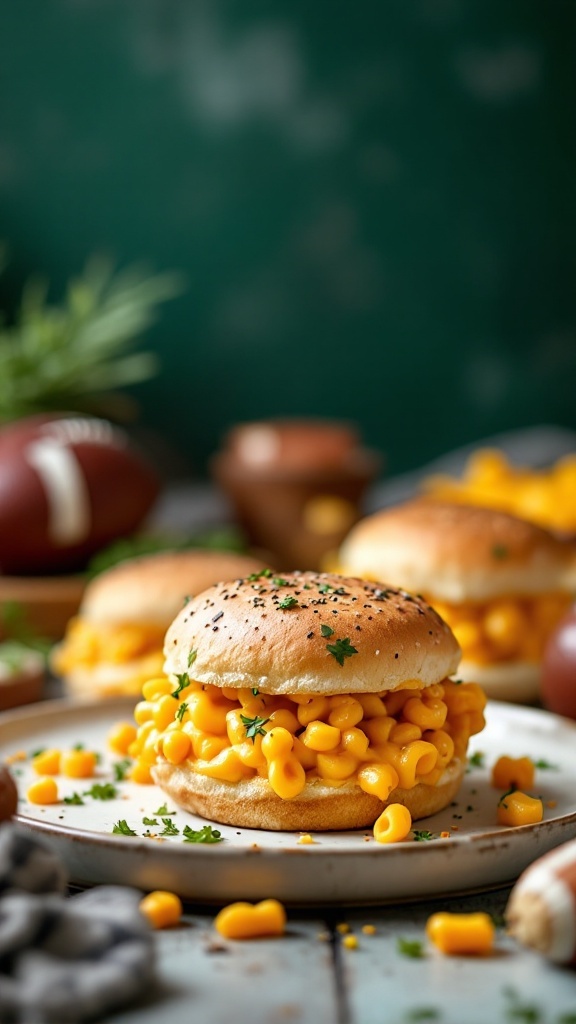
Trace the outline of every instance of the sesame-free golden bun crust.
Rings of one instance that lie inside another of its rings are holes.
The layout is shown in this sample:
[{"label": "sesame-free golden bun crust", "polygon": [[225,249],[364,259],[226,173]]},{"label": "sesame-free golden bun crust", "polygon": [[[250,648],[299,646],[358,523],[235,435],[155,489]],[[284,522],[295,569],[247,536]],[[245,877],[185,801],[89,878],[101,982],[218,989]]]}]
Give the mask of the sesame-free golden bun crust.
[{"label": "sesame-free golden bun crust", "polygon": [[167,631],[164,648],[166,674],[177,675],[187,672],[198,682],[224,687],[255,687],[267,694],[343,694],[392,690],[403,686],[422,687],[439,682],[456,670],[461,652],[452,632],[436,612],[420,598],[382,584],[327,573],[289,572],[217,584],[187,603]]},{"label": "sesame-free golden bun crust", "polygon": [[275,794],[266,780],[258,777],[234,783],[225,782],[201,775],[186,765],[174,766],[162,761],[151,768],[153,778],[163,791],[181,807],[215,822],[243,827],[271,830],[300,831],[337,831],[371,827],[388,804],[402,803],[410,810],[412,821],[435,814],[450,804],[459,789],[466,766],[461,761],[454,759],[448,766],[438,784],[433,786],[420,783],[410,790],[398,788],[392,791],[386,803],[366,793],[356,783],[346,782],[338,786],[331,786],[319,779],[309,780],[301,794],[291,800],[284,800]]},{"label": "sesame-free golden bun crust", "polygon": [[182,607],[186,598],[198,593],[220,580],[229,580],[246,576],[263,568],[263,560],[239,553],[195,549],[165,551],[126,560],[96,576],[86,588],[79,614],[94,623],[114,624],[126,621],[156,623],[166,628]]},{"label": "sesame-free golden bun crust", "polygon": [[506,513],[493,509],[421,498],[375,512],[354,526],[342,545],[339,554],[339,570],[371,579],[386,579],[398,586],[447,602],[480,601],[511,594],[535,594],[558,590],[576,590],[576,546],[559,538],[545,529]]}]

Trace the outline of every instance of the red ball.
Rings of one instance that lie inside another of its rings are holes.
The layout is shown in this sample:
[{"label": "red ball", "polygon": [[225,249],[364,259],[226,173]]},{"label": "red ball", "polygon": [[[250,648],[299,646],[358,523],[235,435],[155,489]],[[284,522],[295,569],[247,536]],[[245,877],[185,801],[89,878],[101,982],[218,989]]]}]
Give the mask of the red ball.
[{"label": "red ball", "polygon": [[0,765],[0,821],[4,821],[9,819],[17,812],[18,794],[16,784],[8,768],[4,765]]},{"label": "red ball", "polygon": [[51,416],[37,416],[19,420],[0,430],[0,572],[6,575],[40,574],[81,570],[93,554],[116,539],[132,534],[143,521],[159,493],[160,485],[156,471],[136,449],[126,434],[106,420],[72,414]]},{"label": "red ball", "polygon": [[576,719],[576,605],[559,623],[549,638],[545,649],[542,663],[541,696],[542,702],[547,709],[564,716]]}]

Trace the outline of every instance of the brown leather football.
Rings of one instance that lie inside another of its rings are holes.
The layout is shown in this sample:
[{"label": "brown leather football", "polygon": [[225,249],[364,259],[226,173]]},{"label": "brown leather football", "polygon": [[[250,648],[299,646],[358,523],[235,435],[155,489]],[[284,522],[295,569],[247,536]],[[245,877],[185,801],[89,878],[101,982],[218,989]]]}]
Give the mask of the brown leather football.
[{"label": "brown leather football", "polygon": [[82,569],[94,553],[118,538],[132,534],[142,522],[154,503],[160,488],[158,474],[133,444],[127,434],[106,420],[76,414],[37,416],[16,421],[0,430],[0,573],[17,575],[36,575]]}]

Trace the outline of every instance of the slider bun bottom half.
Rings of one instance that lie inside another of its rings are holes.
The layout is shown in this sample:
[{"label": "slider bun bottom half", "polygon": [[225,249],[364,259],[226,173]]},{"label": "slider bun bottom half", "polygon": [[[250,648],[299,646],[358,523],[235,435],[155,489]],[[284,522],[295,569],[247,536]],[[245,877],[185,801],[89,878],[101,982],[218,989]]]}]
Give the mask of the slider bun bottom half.
[{"label": "slider bun bottom half", "polygon": [[348,782],[334,788],[318,779],[309,781],[298,796],[289,800],[278,797],[265,779],[258,777],[233,783],[213,779],[195,772],[191,767],[159,762],[152,767],[151,773],[155,783],[182,808],[218,823],[241,827],[280,831],[337,831],[371,827],[388,804],[401,803],[409,809],[413,820],[433,815],[448,806],[458,792],[465,770],[465,763],[455,758],[447,767],[438,784],[433,786],[420,783],[410,790],[398,788],[391,793],[386,803],[364,792],[356,783]]}]

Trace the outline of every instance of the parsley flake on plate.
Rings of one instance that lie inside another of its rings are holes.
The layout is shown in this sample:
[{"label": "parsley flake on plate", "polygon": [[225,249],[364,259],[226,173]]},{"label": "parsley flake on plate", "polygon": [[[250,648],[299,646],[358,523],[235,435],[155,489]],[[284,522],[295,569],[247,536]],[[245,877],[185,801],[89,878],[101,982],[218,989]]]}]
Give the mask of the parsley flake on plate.
[{"label": "parsley flake on plate", "polygon": [[138,834],[130,827],[125,819],[122,819],[115,823],[112,830],[112,834],[119,834],[127,836],[135,836]]},{"label": "parsley flake on plate", "polygon": [[84,802],[80,794],[74,791],[72,794],[63,798],[64,804],[71,805],[84,805]]},{"label": "parsley flake on plate", "polygon": [[132,760],[130,758],[126,758],[113,764],[114,777],[116,782],[124,781],[129,770],[132,764]]},{"label": "parsley flake on plate", "polygon": [[213,844],[221,842],[224,838],[219,830],[215,829],[210,825],[204,825],[201,829],[197,830],[192,829],[188,824],[183,829],[184,842],[193,843]]},{"label": "parsley flake on plate", "polygon": [[399,937],[396,944],[398,952],[403,955],[414,959],[423,958],[425,954],[423,942],[419,940],[410,940],[400,937]]},{"label": "parsley flake on plate", "polygon": [[164,828],[160,835],[165,836],[175,835],[179,835],[180,831],[178,827],[173,823],[169,817],[164,817],[162,821],[164,825]]},{"label": "parsley flake on plate", "polygon": [[166,803],[165,803],[155,811],[151,813],[155,815],[162,817],[176,814],[176,811],[169,811]]},{"label": "parsley flake on plate", "polygon": [[94,799],[104,801],[114,799],[118,796],[118,791],[115,785],[110,782],[105,783],[94,783],[89,790],[84,791],[84,795],[90,796]]}]

